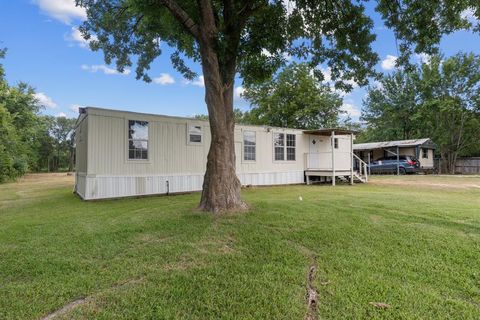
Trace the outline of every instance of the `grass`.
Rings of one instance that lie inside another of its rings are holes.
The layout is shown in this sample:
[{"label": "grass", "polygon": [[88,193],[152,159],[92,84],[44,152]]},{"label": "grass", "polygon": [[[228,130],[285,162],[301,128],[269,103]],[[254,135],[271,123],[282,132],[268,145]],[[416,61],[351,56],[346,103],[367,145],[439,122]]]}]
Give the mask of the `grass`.
[{"label": "grass", "polygon": [[[289,186],[247,189],[242,193],[252,209],[249,213],[215,217],[193,211],[200,194],[93,202],[84,202],[72,195],[71,177],[60,175],[38,175],[0,186],[0,319],[39,319],[82,297],[82,302],[56,318],[75,319],[95,318],[100,319],[303,319],[307,312],[305,297],[309,266],[316,261],[317,273],[313,284],[318,293],[317,317],[324,319],[362,318],[387,319],[478,319],[480,315],[480,177],[376,177],[367,185],[345,186]],[[381,302],[390,305],[387,309],[374,308],[370,302]]]}]

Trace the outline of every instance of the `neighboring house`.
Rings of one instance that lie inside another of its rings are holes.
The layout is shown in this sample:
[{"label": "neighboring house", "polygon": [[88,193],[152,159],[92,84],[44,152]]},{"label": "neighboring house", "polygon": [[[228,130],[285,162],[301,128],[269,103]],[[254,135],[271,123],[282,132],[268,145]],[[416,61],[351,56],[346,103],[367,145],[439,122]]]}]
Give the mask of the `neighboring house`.
[{"label": "neighboring house", "polygon": [[[76,127],[76,174],[75,191],[85,200],[156,194],[163,194],[196,191],[201,190],[211,138],[208,121],[186,118],[155,115],[88,107],[81,108]],[[304,130],[262,126],[236,125],[235,130],[236,171],[242,185],[264,185],[297,184],[314,181],[329,181],[335,184],[334,176],[344,180],[349,177],[351,184],[355,180],[366,180],[358,173],[353,171],[352,162],[354,132],[340,129]]]},{"label": "neighboring house", "polygon": [[434,150],[436,149],[436,145],[428,137],[423,139],[417,139],[393,141],[377,142],[357,144],[353,146],[355,154],[368,164],[379,159],[387,157],[396,156],[397,154],[414,157],[420,161],[420,167],[424,170],[434,170]]}]

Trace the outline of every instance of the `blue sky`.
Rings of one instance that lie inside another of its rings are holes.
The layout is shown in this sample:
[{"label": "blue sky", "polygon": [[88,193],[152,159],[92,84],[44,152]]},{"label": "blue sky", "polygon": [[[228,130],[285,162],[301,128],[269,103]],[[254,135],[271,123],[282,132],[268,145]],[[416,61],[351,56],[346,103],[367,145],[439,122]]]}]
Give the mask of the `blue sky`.
[{"label": "blue sky", "polygon": [[[116,71],[114,66],[105,65],[102,52],[91,52],[75,28],[85,17],[84,10],[74,7],[74,0],[21,0],[9,1],[3,0],[0,6],[0,47],[8,48],[7,56],[3,63],[5,67],[8,81],[13,84],[22,81],[27,82],[37,90],[39,100],[46,106],[44,113],[54,115],[64,115],[75,118],[77,106],[94,106],[117,109],[171,115],[189,116],[206,112],[206,106],[204,102],[204,89],[201,79],[191,82],[186,82],[179,73],[174,70],[170,63],[169,56],[170,49],[162,43],[163,54],[153,63],[150,75],[156,81],[148,84],[140,80],[135,80],[134,70],[121,74]],[[374,17],[377,39],[373,46],[381,60],[377,67],[380,71],[391,72],[397,52],[393,33],[384,27],[378,15],[368,8],[369,13]],[[447,57],[459,51],[480,53],[480,35],[467,32],[458,32],[443,38],[440,49]],[[348,111],[354,119],[358,118],[366,88],[355,88],[354,91],[344,96],[344,109]],[[247,111],[249,105],[240,97],[236,95],[235,106]],[[241,92],[241,79],[236,84],[236,91]],[[196,71],[200,71],[200,65],[189,64]]]}]

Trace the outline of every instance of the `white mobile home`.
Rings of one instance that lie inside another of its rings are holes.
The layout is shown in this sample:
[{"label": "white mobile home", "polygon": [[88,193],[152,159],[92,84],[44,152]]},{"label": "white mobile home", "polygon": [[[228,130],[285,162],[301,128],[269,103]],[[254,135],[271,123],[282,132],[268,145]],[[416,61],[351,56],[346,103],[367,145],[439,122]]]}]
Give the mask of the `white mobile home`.
[{"label": "white mobile home", "polygon": [[[85,200],[133,196],[187,192],[201,190],[210,142],[209,122],[196,119],[137,113],[88,107],[82,108],[76,126],[75,142],[76,146],[76,173],[75,192]],[[336,178],[365,181],[365,177],[353,170],[353,131],[337,129],[305,130],[260,126],[236,125],[235,133],[236,170],[242,185],[262,185],[297,184],[321,180],[335,183]]]}]

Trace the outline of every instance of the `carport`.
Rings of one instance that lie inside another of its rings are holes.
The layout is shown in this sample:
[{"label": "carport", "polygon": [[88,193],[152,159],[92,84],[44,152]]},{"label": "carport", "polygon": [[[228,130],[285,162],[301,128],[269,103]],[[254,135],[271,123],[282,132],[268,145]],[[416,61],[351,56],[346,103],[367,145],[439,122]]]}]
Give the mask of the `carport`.
[{"label": "carport", "polygon": [[436,146],[430,138],[425,138],[421,139],[402,140],[394,141],[389,141],[354,144],[353,148],[355,154],[369,165],[372,162],[385,157],[392,156],[397,156],[397,175],[400,175],[399,161],[401,156],[413,156],[420,162],[420,166],[423,171],[428,171],[433,170],[434,166],[433,157]]}]

